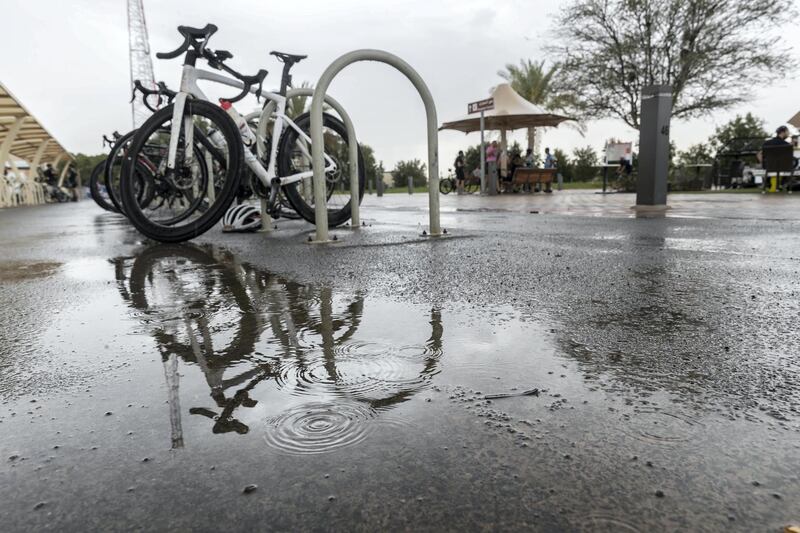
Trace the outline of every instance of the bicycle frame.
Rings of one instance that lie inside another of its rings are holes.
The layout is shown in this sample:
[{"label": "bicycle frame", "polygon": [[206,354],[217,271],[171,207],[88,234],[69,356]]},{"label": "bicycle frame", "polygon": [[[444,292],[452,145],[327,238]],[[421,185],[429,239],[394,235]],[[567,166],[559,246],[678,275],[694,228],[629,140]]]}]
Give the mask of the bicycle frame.
[{"label": "bicycle frame", "polygon": [[[297,145],[308,161],[312,160],[310,149],[311,138],[303,131],[285,114],[286,106],[286,98],[282,95],[262,90],[259,96],[276,103],[275,122],[272,131],[269,166],[265,168],[256,158],[245,158],[245,162],[264,185],[268,187],[274,182],[281,186],[312,178],[314,172],[311,170],[279,178],[276,170],[278,145],[285,124],[296,131],[304,142]],[[183,125],[187,147],[193,144],[194,127],[188,120],[183,124],[181,119],[186,100],[189,96],[203,100],[210,101],[196,83],[201,80],[209,81],[241,89],[244,84],[238,80],[188,65],[184,65],[179,94],[175,97],[167,166],[168,169],[174,170],[180,129]],[[336,162],[325,153],[325,173],[336,170]],[[257,89],[251,88],[250,92],[256,95]],[[250,149],[243,142],[245,151]],[[234,108],[234,112],[242,116]],[[186,156],[191,158],[191,152]]]}]

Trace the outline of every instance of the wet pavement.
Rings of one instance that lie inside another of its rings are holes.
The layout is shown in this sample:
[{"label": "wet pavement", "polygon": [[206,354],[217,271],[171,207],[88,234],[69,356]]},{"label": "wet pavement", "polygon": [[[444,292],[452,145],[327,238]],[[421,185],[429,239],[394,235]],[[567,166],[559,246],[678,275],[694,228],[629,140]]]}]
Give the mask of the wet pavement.
[{"label": "wet pavement", "polygon": [[214,231],[188,246],[147,243],[122,220],[87,203],[0,211],[0,527],[3,531],[172,530],[314,530],[775,531],[800,522],[800,299],[800,198],[734,194],[671,196],[672,209],[662,218],[635,218],[632,196],[578,192],[524,197],[443,197],[443,222],[450,236],[436,240],[421,236],[427,220],[424,195],[367,198],[362,209],[368,228],[336,230],[338,244],[320,246],[304,244],[311,225],[281,220],[271,234],[230,236]]}]

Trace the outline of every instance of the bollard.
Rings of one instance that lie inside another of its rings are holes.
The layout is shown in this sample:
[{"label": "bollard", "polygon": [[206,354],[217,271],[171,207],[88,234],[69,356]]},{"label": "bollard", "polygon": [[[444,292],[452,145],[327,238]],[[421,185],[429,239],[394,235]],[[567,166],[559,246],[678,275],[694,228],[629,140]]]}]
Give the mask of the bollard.
[{"label": "bollard", "polygon": [[376,193],[378,197],[382,197],[384,193],[384,183],[382,177],[377,180]]},{"label": "bollard", "polygon": [[[314,189],[316,216],[316,242],[328,242],[328,226],[324,169],[322,119],[323,100],[330,84],[335,76],[348,65],[361,61],[378,61],[392,66],[404,74],[415,87],[423,101],[427,116],[429,211],[430,235],[442,235],[439,214],[438,167],[438,126],[435,104],[428,88],[417,72],[407,63],[398,57],[385,51],[364,49],[348,53],[335,60],[323,73],[315,87],[311,108],[311,124],[312,154],[314,173]],[[358,191],[356,186],[354,198],[358,199]]]},{"label": "bollard", "polygon": [[409,176],[407,180],[408,194],[411,195],[413,194],[414,185],[413,184],[413,177]]}]

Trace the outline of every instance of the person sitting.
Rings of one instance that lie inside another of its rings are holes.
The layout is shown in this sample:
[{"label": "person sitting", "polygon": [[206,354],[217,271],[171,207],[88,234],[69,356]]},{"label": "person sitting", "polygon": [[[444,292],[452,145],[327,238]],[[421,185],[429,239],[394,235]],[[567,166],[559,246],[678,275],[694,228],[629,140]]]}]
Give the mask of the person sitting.
[{"label": "person sitting", "polygon": [[[787,126],[783,125],[776,129],[775,137],[767,140],[763,143],[762,148],[756,155],[757,160],[762,166],[762,168],[766,168],[764,158],[764,148],[770,147],[791,145],[791,143],[786,140],[789,136],[789,130]],[[770,186],[770,180],[765,174],[762,185],[765,190]]]}]

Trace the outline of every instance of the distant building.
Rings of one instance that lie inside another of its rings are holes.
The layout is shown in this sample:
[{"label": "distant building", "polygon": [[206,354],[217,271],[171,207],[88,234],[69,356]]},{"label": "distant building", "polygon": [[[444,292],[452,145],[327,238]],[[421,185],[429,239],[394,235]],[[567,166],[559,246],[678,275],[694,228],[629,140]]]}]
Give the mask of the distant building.
[{"label": "distant building", "polygon": [[390,172],[384,172],[382,178],[383,182],[386,187],[393,187],[394,185],[394,181],[393,172],[389,171]]}]

